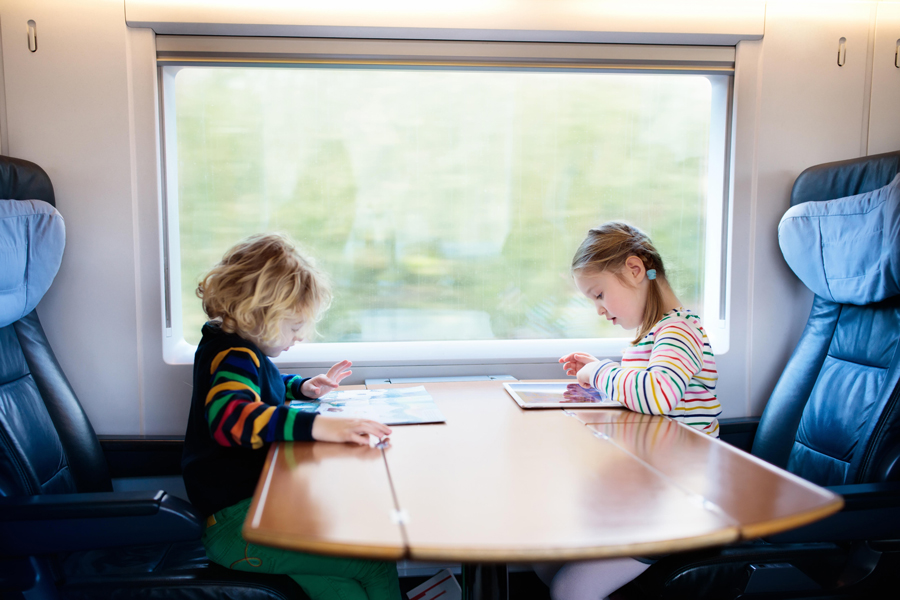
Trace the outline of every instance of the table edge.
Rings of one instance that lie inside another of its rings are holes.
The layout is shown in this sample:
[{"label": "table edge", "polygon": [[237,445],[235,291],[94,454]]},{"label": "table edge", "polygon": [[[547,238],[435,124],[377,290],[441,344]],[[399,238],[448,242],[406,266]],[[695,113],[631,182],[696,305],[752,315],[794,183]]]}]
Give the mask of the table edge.
[{"label": "table edge", "polygon": [[736,526],[730,526],[720,530],[700,536],[655,542],[649,542],[611,546],[595,546],[575,548],[531,549],[524,548],[511,553],[508,548],[499,549],[462,547],[452,548],[440,548],[409,544],[409,558],[413,560],[434,561],[481,562],[533,562],[583,560],[633,556],[648,556],[693,550],[725,545],[740,541],[740,529]]},{"label": "table edge", "polygon": [[288,550],[335,556],[387,560],[400,560],[408,557],[407,549],[401,544],[396,546],[387,546],[358,543],[344,543],[313,541],[286,534],[263,534],[250,528],[246,524],[242,529],[242,535],[246,541],[256,544],[275,547]]}]

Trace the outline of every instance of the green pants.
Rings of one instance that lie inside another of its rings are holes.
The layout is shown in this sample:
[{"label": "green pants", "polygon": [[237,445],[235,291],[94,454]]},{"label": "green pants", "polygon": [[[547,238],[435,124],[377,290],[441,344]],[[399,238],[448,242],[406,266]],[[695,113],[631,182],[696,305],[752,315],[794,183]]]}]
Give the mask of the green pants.
[{"label": "green pants", "polygon": [[208,556],[213,562],[235,570],[276,574],[286,574],[296,581],[312,600],[399,600],[401,595],[395,563],[367,560],[323,556],[273,548],[249,543],[241,536],[241,529],[252,500],[248,499],[214,513],[214,524],[208,524],[202,537],[202,541]]}]

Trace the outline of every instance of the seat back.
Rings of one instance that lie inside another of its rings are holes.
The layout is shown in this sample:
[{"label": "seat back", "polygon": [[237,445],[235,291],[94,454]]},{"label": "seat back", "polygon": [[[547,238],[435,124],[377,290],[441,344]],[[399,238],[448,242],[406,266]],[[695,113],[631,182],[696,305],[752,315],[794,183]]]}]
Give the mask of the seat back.
[{"label": "seat back", "polygon": [[900,479],[900,388],[900,227],[900,152],[812,167],[797,177],[792,194],[792,206],[779,225],[779,241],[790,267],[815,294],[807,325],[767,404],[751,453],[820,485],[863,483]]},{"label": "seat back", "polygon": [[41,326],[35,307],[50,285],[59,267],[65,242],[65,230],[62,218],[53,206],[55,199],[49,178],[39,166],[22,160],[0,157],[0,330],[0,493],[4,496],[58,493],[112,491],[108,468],[96,435],[55,357]]}]

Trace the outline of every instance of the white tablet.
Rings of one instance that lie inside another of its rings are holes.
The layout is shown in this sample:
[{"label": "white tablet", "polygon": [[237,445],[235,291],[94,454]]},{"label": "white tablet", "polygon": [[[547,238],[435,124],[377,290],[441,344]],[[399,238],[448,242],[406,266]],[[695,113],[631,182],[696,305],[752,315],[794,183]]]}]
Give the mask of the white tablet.
[{"label": "white tablet", "polygon": [[519,406],[526,409],[537,408],[622,408],[622,404],[609,399],[605,394],[593,389],[585,389],[576,383],[554,382],[512,382],[502,384]]}]

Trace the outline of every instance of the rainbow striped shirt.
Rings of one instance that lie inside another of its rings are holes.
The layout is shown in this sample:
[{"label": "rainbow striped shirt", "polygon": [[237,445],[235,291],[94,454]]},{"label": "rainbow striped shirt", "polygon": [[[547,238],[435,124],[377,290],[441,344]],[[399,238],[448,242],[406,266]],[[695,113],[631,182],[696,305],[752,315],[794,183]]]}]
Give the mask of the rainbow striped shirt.
[{"label": "rainbow striped shirt", "polygon": [[593,386],[635,412],[672,417],[715,437],[719,434],[718,418],[722,411],[716,396],[717,373],[714,356],[707,337],[698,316],[682,308],[676,308],[666,314],[642,340],[624,351],[621,365],[610,360],[602,360],[586,365]]},{"label": "rainbow striped shirt", "polygon": [[280,440],[312,440],[311,430],[315,416],[289,407],[289,400],[302,397],[301,388],[304,379],[295,375],[283,375],[272,362],[254,343],[237,335],[223,332],[216,323],[206,323],[195,357],[192,400],[185,437],[182,465],[185,487],[191,502],[206,516],[252,496],[263,468],[269,443]]},{"label": "rainbow striped shirt", "polygon": [[[213,359],[209,367],[210,384],[205,399],[205,414],[213,439],[222,446],[240,446],[255,449],[261,448],[267,442],[306,439],[308,424],[296,422],[299,411],[290,407],[289,400],[305,398],[299,390],[304,378],[297,375],[283,375],[279,373],[284,387],[282,393],[271,398],[262,398],[260,370],[261,362],[270,360],[248,347],[230,347],[219,352]],[[295,433],[295,425],[300,426]]]}]

